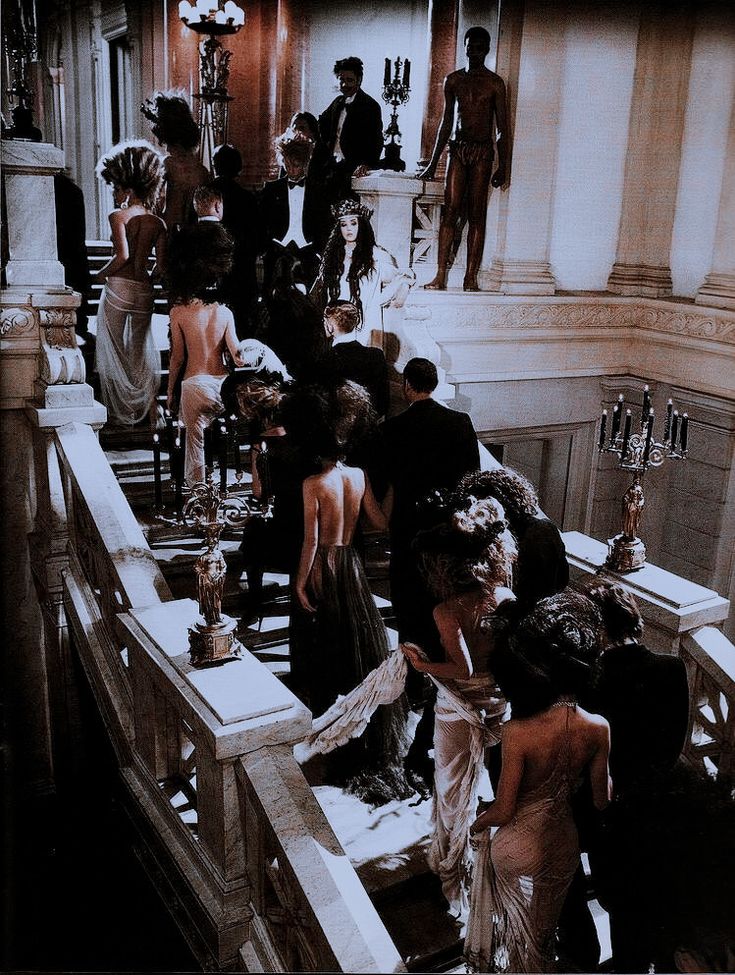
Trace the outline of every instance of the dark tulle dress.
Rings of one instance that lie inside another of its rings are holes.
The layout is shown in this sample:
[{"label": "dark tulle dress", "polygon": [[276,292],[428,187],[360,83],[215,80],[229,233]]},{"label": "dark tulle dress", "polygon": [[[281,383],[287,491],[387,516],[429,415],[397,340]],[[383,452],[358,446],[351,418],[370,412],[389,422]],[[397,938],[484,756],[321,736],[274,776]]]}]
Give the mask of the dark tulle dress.
[{"label": "dark tulle dress", "polygon": [[[361,561],[351,545],[318,546],[307,585],[317,606],[311,694],[311,707],[315,717],[327,710],[339,696],[349,692],[386,659],[389,649],[387,632],[372,595]],[[391,705],[379,707],[363,735],[332,753],[327,760],[327,778],[372,804],[381,804],[396,798],[406,798],[414,792],[403,772],[402,759],[406,749],[406,703],[402,698]]]}]

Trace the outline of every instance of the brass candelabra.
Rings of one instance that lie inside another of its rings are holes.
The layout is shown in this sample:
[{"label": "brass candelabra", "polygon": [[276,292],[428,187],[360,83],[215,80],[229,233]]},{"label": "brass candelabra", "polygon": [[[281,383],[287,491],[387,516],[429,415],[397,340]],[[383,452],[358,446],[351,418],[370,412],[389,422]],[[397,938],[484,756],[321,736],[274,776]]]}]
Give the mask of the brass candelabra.
[{"label": "brass candelabra", "polygon": [[626,573],[640,569],[646,562],[646,550],[639,531],[645,500],[643,489],[643,480],[647,469],[660,467],[666,459],[680,460],[687,459],[689,415],[673,409],[673,400],[668,400],[661,442],[654,438],[655,415],[648,385],[645,385],[640,420],[635,430],[632,409],[626,408],[623,393],[619,394],[618,401],[613,408],[608,439],[608,410],[602,410],[598,447],[600,453],[613,453],[619,457],[617,468],[634,472],[634,480],[621,499],[623,530],[608,541],[608,556],[605,564],[613,572]]}]

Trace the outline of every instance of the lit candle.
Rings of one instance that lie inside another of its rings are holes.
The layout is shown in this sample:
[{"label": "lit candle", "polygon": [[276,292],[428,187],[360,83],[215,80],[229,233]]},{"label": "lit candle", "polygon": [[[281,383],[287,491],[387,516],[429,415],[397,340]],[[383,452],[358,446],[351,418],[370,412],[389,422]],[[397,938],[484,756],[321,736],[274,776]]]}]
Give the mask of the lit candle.
[{"label": "lit candle", "polygon": [[388,87],[391,82],[391,63],[389,58],[385,58],[384,79],[384,87]]},{"label": "lit candle", "polygon": [[406,89],[410,88],[409,87],[410,75],[410,60],[407,58],[404,64],[403,80],[403,84]]},{"label": "lit candle", "polygon": [[680,436],[680,450],[682,454],[686,453],[688,440],[688,424],[689,420],[688,415],[685,411],[682,417]]},{"label": "lit candle", "polygon": [[620,430],[621,408],[621,404],[616,404],[613,410],[612,420],[611,441],[611,445],[615,440]]},{"label": "lit candle", "polygon": [[602,413],[599,439],[598,448],[601,452],[604,447],[606,429],[607,421],[608,414],[606,409],[603,409]]},{"label": "lit candle", "polygon": [[648,461],[652,444],[652,440],[654,420],[654,415],[653,410],[650,410],[648,416],[646,438],[642,461],[645,465]]},{"label": "lit candle", "polygon": [[227,474],[228,448],[227,431],[224,423],[219,423],[219,459],[220,481],[220,492],[225,493],[227,489]]},{"label": "lit candle", "polygon": [[179,18],[183,21],[189,21],[192,17],[193,12],[190,3],[186,0],[180,0],[178,7]]},{"label": "lit candle", "polygon": [[671,432],[671,428],[673,408],[673,403],[672,399],[668,399],[667,405],[664,434],[664,442],[668,444]]},{"label": "lit candle", "polygon": [[630,408],[626,412],[623,436],[621,455],[621,460],[624,461],[628,452],[630,433],[631,433],[632,415]]},{"label": "lit candle", "polygon": [[679,424],[679,414],[677,410],[674,410],[673,415],[671,433],[671,441],[670,446],[672,451],[676,449]]},{"label": "lit candle", "polygon": [[158,434],[154,432],[153,439],[153,454],[154,476],[155,505],[158,509],[162,508],[162,492],[161,469],[161,448]]}]

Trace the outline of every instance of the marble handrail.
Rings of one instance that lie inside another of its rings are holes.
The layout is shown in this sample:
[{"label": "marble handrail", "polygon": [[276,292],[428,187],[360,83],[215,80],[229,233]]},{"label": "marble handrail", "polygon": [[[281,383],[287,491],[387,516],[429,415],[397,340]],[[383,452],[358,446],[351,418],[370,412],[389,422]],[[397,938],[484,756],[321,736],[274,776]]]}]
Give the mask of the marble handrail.
[{"label": "marble handrail", "polygon": [[732,781],[735,774],[735,646],[718,630],[710,626],[705,626],[686,634],[682,641],[680,653],[687,667],[690,687],[690,734],[683,754],[690,762],[727,781]]}]

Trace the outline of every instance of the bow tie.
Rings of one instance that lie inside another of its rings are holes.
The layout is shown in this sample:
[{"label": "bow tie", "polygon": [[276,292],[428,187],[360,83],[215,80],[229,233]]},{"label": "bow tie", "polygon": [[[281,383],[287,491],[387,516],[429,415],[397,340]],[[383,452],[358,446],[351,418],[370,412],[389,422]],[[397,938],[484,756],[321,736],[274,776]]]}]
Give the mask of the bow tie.
[{"label": "bow tie", "polygon": [[305,177],[297,181],[287,180],[287,184],[289,189],[293,189],[295,187],[305,187]]}]

